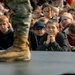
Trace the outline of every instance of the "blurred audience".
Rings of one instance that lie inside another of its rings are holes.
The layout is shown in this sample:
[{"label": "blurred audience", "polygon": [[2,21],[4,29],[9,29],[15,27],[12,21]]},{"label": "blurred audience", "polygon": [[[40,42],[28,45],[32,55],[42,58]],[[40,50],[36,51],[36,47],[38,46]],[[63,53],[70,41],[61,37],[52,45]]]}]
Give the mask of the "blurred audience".
[{"label": "blurred audience", "polygon": [[35,23],[33,27],[34,28],[34,32],[30,31],[29,34],[29,39],[30,45],[30,49],[35,51],[38,46],[39,46],[40,42],[40,40],[45,33],[45,26],[43,22],[38,21],[38,22]]},{"label": "blurred audience", "polygon": [[7,17],[3,15],[0,15],[0,50],[6,49],[13,45],[14,37],[14,31],[9,27],[10,25],[9,26],[9,21]]},{"label": "blurred audience", "polygon": [[69,44],[67,38],[65,34],[61,32],[59,32],[59,25],[57,21],[51,20],[47,22],[46,27],[46,34],[41,38],[40,42],[40,46],[38,46],[37,50],[42,51],[68,51],[70,49]]}]

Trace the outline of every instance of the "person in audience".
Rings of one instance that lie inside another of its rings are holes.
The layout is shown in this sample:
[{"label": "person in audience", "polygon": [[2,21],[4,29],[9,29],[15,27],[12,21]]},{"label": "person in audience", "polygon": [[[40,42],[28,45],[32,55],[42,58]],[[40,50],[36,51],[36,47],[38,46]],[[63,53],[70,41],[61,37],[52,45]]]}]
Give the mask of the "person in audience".
[{"label": "person in audience", "polygon": [[75,8],[71,8],[67,11],[72,14],[74,21],[75,23]]},{"label": "person in audience", "polygon": [[63,10],[63,0],[51,0],[52,5],[56,7],[62,8]]},{"label": "person in audience", "polygon": [[71,50],[71,51],[75,51],[75,23],[74,22],[72,23],[71,24],[68,29],[68,31],[67,38],[68,38]]},{"label": "person in audience", "polygon": [[42,5],[42,8],[43,16],[50,20],[52,17],[52,7],[47,3],[46,3]]},{"label": "person in audience", "polygon": [[10,25],[9,26],[9,21],[7,17],[3,15],[0,15],[0,50],[6,49],[13,45],[14,37],[14,31],[9,27]]},{"label": "person in audience", "polygon": [[38,11],[42,13],[42,9],[41,6],[37,6],[36,10],[40,10]]},{"label": "person in audience", "polygon": [[33,14],[32,15],[30,26],[30,30],[33,31],[35,31],[33,29],[33,25],[38,21],[37,17]]},{"label": "person in audience", "polygon": [[13,13],[11,12],[5,12],[4,15],[8,18],[9,22],[9,26],[13,31],[13,28],[11,22],[11,16],[9,16]]},{"label": "person in audience", "polygon": [[41,12],[38,10],[34,10],[33,13],[33,14],[38,20],[41,16]]},{"label": "person in audience", "polygon": [[57,7],[52,6],[52,14],[53,14],[52,18],[57,20],[59,23],[59,17],[60,19],[59,12],[59,8]]},{"label": "person in audience", "polygon": [[4,13],[9,11],[9,9],[5,8],[3,4],[0,2],[0,14],[4,14]]},{"label": "person in audience", "polygon": [[39,21],[35,23],[33,27],[34,28],[34,32],[29,31],[31,32],[29,32],[29,37],[30,49],[33,50],[37,50],[35,49],[39,46],[39,42],[42,37],[45,33],[45,26],[43,22]]},{"label": "person in audience", "polygon": [[73,21],[73,17],[70,13],[66,12],[62,14],[61,19],[61,29],[60,27],[61,31],[62,31],[66,33],[67,35],[67,31],[69,26]]},{"label": "person in audience", "polygon": [[42,51],[68,51],[70,49],[69,46],[69,42],[68,42],[66,34],[65,34],[61,32],[59,32],[59,26],[58,22],[54,20],[49,20],[51,21],[48,21],[46,25],[46,29],[44,30],[46,30],[46,34],[44,34],[40,41],[40,46],[38,46],[37,50]]}]

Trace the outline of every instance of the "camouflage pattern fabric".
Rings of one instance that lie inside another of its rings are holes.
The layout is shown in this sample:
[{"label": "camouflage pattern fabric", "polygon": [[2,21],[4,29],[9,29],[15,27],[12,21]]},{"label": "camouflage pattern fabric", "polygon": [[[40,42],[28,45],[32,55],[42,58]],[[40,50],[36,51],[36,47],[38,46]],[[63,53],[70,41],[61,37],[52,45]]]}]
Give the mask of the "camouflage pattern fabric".
[{"label": "camouflage pattern fabric", "polygon": [[11,16],[12,23],[14,30],[14,41],[13,46],[10,47],[6,50],[4,50],[0,51],[0,62],[6,62],[21,61],[29,61],[31,59],[31,55],[29,47],[28,36],[29,29],[31,20],[31,12],[29,0],[6,0],[6,2],[9,7],[13,12],[13,14]]},{"label": "camouflage pattern fabric", "polygon": [[12,16],[11,14],[11,19],[14,30],[14,31],[18,32],[22,34],[28,35],[30,25],[31,17],[31,8],[30,10],[31,4],[30,6],[29,0],[6,0],[6,3],[8,6],[13,12]]}]

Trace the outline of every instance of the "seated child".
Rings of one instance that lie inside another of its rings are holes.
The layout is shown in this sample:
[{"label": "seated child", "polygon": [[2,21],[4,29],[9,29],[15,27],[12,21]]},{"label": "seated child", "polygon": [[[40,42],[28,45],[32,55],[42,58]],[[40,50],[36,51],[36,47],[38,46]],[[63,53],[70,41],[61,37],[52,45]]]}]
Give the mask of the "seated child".
[{"label": "seated child", "polygon": [[74,21],[75,23],[75,8],[71,8],[67,11],[72,14]]},{"label": "seated child", "polygon": [[59,32],[59,26],[58,22],[54,20],[51,20],[47,22],[46,27],[46,33],[42,38],[40,41],[40,45],[37,49],[37,50],[42,51],[67,51],[71,48],[69,48],[69,44],[67,39],[66,34],[65,34],[61,32]]},{"label": "seated child", "polygon": [[62,8],[63,10],[63,0],[51,0],[52,5],[56,7]]},{"label": "seated child", "polygon": [[34,32],[29,31],[31,32],[29,32],[29,37],[30,49],[33,50],[37,50],[35,49],[39,46],[39,42],[42,37],[45,33],[45,26],[43,22],[38,21],[38,22],[35,23],[33,27],[34,28]]},{"label": "seated child", "polygon": [[69,26],[68,30],[68,34],[67,35],[69,42],[71,50],[71,51],[75,51],[75,23],[73,23]]},{"label": "seated child", "polygon": [[10,29],[9,25],[9,21],[7,17],[3,15],[0,15],[0,50],[6,49],[11,46],[13,45],[14,35],[13,37],[14,31]]},{"label": "seated child", "polygon": [[60,29],[62,29],[60,30],[66,33],[67,35],[67,32],[68,28],[73,21],[73,17],[70,13],[66,12],[62,14],[61,19],[61,25],[60,23],[61,27]]}]

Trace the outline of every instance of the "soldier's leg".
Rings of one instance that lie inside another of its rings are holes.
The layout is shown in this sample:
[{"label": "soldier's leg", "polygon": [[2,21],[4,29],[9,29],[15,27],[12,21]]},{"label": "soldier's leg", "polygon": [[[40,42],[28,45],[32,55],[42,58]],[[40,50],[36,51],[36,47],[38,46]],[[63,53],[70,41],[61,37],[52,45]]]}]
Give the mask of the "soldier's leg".
[{"label": "soldier's leg", "polygon": [[[28,34],[31,20],[31,11],[29,9],[29,5],[28,7],[29,3],[29,0],[22,0],[20,1],[26,1],[25,4],[17,5],[16,6],[16,8],[12,16],[11,17],[12,23],[14,30],[14,42],[12,47],[8,48],[8,49],[1,52],[0,53],[0,61],[10,62],[11,61],[22,60],[23,62],[23,60],[27,61],[30,60],[31,56],[29,48],[28,38]],[[9,5],[13,3],[16,4],[17,2],[18,1],[19,3],[20,0],[14,0],[16,1],[12,0],[11,2],[11,0],[7,0],[9,6],[9,8],[10,6],[13,11],[15,7],[11,7],[12,5],[11,6]],[[14,3],[15,1],[16,3]]]}]

